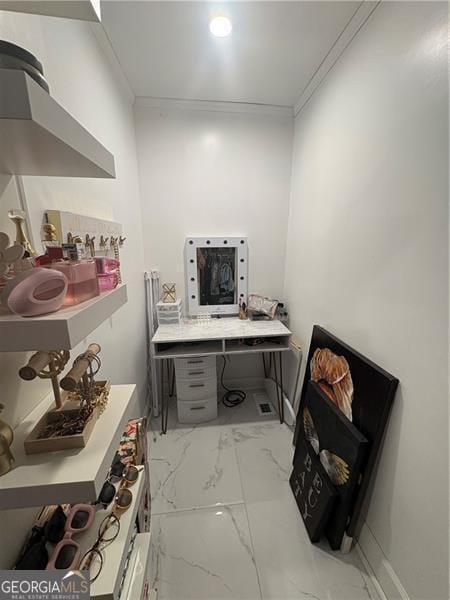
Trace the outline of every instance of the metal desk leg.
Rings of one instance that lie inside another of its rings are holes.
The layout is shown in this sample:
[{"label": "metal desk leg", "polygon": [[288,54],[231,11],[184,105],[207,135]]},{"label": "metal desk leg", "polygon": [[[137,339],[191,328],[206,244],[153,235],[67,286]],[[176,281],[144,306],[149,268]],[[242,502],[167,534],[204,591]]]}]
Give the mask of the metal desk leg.
[{"label": "metal desk leg", "polygon": [[282,355],[282,351],[278,352],[279,360],[280,385],[280,394],[281,400],[279,405],[280,411],[280,423],[284,423],[284,401],[283,380],[283,376]]},{"label": "metal desk leg", "polygon": [[[161,359],[161,419],[161,434],[165,434],[167,430],[168,412],[168,397],[167,400],[164,391],[164,368],[166,362],[166,359]],[[170,386],[170,379],[169,384]]]},{"label": "metal desk leg", "polygon": [[174,393],[175,385],[175,370],[174,359],[168,359],[168,373],[169,391],[169,398],[173,397]]},{"label": "metal desk leg", "polygon": [[276,357],[276,353],[274,353],[273,357],[274,377],[275,381],[277,398],[280,423],[283,423],[284,419],[283,393],[280,390],[280,383],[278,377],[277,364]]}]

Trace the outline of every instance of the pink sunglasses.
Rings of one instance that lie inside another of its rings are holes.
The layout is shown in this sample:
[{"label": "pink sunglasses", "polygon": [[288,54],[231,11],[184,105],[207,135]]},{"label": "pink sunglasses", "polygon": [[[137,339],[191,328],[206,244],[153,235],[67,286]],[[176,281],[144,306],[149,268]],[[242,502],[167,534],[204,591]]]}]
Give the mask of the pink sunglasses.
[{"label": "pink sunglasses", "polygon": [[51,570],[66,569],[75,569],[78,565],[80,558],[80,545],[71,538],[76,534],[80,533],[88,529],[92,524],[96,512],[94,506],[87,504],[77,504],[72,507],[69,513],[66,521],[64,537],[56,546],[47,565],[46,569]]}]

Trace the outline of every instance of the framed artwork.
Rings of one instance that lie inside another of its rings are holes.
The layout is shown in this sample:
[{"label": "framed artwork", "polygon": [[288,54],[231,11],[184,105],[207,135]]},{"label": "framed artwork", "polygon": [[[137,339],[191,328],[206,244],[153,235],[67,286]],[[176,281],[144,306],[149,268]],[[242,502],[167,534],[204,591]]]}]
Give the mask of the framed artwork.
[{"label": "framed artwork", "polygon": [[362,475],[348,507],[345,534],[345,545],[340,548],[346,551],[355,533],[365,497],[381,446],[398,383],[398,379],[381,368],[358,352],[318,325],[314,325],[312,334],[298,412],[294,441],[296,446],[304,431],[302,414],[308,390],[308,382],[313,379],[330,400],[368,441],[368,447],[360,468]]},{"label": "framed artwork", "polygon": [[301,438],[297,447],[294,468],[289,481],[311,542],[317,542],[321,539],[323,531],[334,505],[337,494],[333,485],[320,461],[311,446]]},{"label": "framed artwork", "polygon": [[349,510],[356,490],[361,472],[361,467],[367,451],[368,443],[367,439],[362,435],[317,383],[308,381],[304,404],[300,415],[303,427],[302,436],[304,440],[316,455],[335,488],[337,497],[329,520],[325,525],[325,531],[332,550],[339,550],[346,527]]}]

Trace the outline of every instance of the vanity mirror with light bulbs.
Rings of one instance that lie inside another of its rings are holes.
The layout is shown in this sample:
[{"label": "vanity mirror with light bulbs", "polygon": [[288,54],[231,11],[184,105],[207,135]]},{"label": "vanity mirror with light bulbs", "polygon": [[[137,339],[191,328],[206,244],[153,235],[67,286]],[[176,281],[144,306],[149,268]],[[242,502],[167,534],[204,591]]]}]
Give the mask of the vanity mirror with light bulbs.
[{"label": "vanity mirror with light bulbs", "polygon": [[189,316],[194,317],[205,314],[213,316],[231,316],[239,314],[239,304],[247,303],[248,285],[248,245],[246,236],[232,237],[187,237],[185,245],[185,272],[187,301]]}]

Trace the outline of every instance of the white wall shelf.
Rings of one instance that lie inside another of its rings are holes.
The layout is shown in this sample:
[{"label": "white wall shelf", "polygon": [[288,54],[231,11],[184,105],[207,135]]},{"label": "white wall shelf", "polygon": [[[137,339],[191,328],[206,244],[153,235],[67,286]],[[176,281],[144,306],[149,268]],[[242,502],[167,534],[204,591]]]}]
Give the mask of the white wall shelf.
[{"label": "white wall shelf", "polygon": [[25,455],[23,442],[40,418],[52,405],[53,399],[49,396],[35,408],[32,412],[14,431],[14,441],[11,449],[15,458],[15,464],[12,470],[0,478],[0,510],[7,509],[41,506],[51,504],[95,501],[100,491],[127,421],[135,415],[131,414],[135,406],[136,385],[119,385],[111,387],[107,408],[100,417],[86,446],[81,449],[31,455]]},{"label": "white wall shelf", "polygon": [[[129,547],[135,521],[142,496],[146,488],[145,473],[143,469],[139,476],[139,480],[131,489],[133,496],[132,504],[128,510],[120,516],[120,530],[117,538],[108,546],[103,550],[104,560],[103,568],[97,580],[91,584],[90,597],[93,600],[119,600],[119,592],[127,554]],[[95,541],[100,523],[108,513],[110,509],[102,510],[97,513],[92,527],[86,533],[81,543],[83,552],[88,550]]]},{"label": "white wall shelf", "polygon": [[124,283],[113,290],[102,293],[97,297],[75,306],[65,308],[50,314],[37,317],[24,318],[11,313],[4,308],[0,309],[0,352],[8,352],[63,349],[68,350],[73,348],[123,305],[127,302],[127,289]]},{"label": "white wall shelf", "polygon": [[102,178],[115,178],[114,156],[30,77],[24,71],[11,69],[0,69],[0,140],[4,140],[0,149],[0,172],[8,174]]},{"label": "white wall shelf", "polygon": [[150,543],[151,543],[151,532],[137,534],[134,544],[134,551],[136,554],[133,567],[130,571],[129,580],[129,586],[126,590],[124,587],[124,599],[129,600],[134,600],[142,598],[145,583],[149,576]]},{"label": "white wall shelf", "polygon": [[25,13],[74,19],[98,22],[101,22],[100,0],[5,0],[0,1],[0,10],[4,10]]}]

